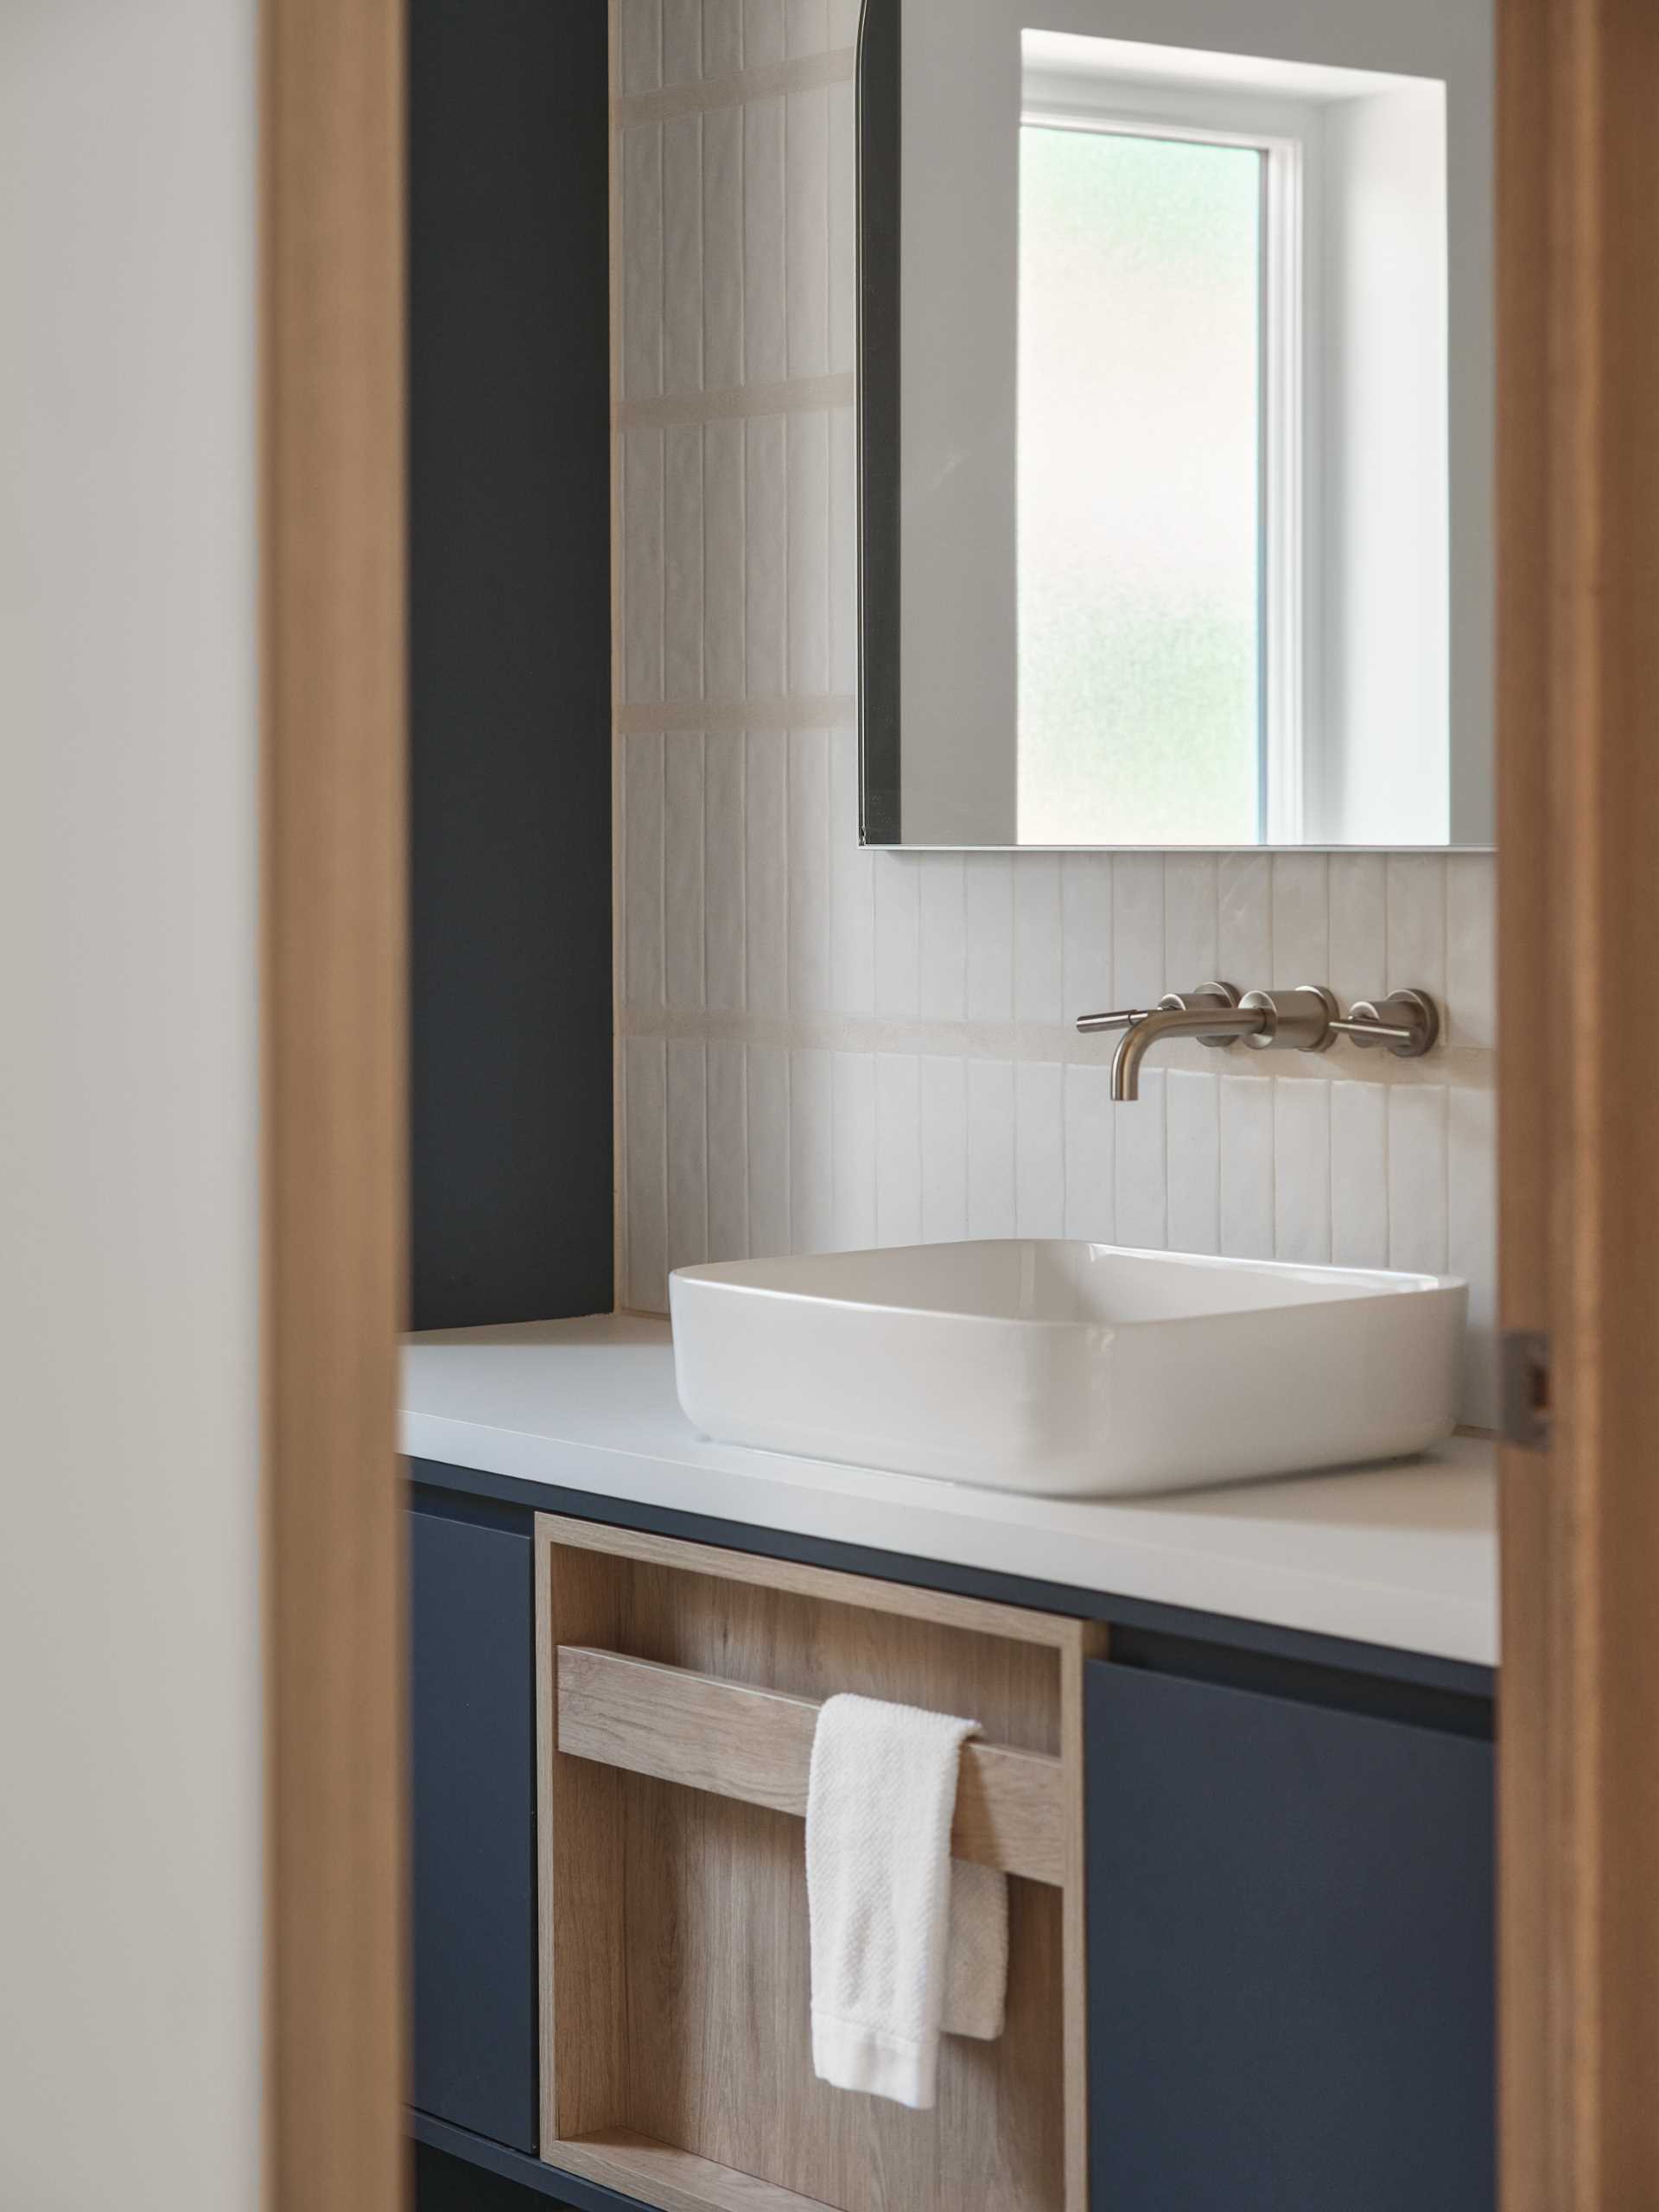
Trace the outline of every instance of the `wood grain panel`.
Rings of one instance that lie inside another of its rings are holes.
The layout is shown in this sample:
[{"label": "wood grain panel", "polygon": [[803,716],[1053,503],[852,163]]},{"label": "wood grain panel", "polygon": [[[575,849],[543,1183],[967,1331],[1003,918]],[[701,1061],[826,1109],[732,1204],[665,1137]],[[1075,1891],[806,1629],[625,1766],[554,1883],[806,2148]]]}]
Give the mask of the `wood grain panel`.
[{"label": "wood grain panel", "polygon": [[623,1897],[615,1876],[624,1847],[622,1777],[616,1772],[559,1756],[555,1621],[585,1638],[615,1638],[622,1618],[620,1586],[616,1565],[596,1553],[569,1553],[538,1541],[537,1548],[537,1627],[540,1973],[542,1991],[542,2137],[544,2145],[561,2132],[583,2133],[612,2126],[620,2118],[627,2044]]},{"label": "wood grain panel", "polygon": [[[822,1702],[646,1662],[622,1655],[561,1644],[557,1655],[558,1750],[565,1754],[804,1818],[806,1814],[812,1750]],[[952,1855],[1052,1885],[1062,1882],[1065,1869],[1064,1768],[1059,1758],[972,1741],[963,1747],[951,1845]]]},{"label": "wood grain panel", "polygon": [[1652,1140],[1659,1033],[1642,1014],[1659,910],[1659,21],[1649,0],[1503,0],[1500,9],[1500,587],[1501,1302],[1505,1326],[1548,1329],[1553,1338],[1554,1435],[1547,1456],[1506,1451],[1503,1463],[1503,1666],[1500,1711],[1502,2175],[1505,2212],[1620,2212],[1659,2202],[1659,1670],[1646,1662],[1659,1569],[1659,1491],[1651,1471],[1659,1419],[1659,1152]]},{"label": "wood grain panel", "polygon": [[844,1573],[556,1516],[541,1516],[552,1541],[572,1548],[593,1548],[646,1566],[664,1565],[770,1590],[1006,1638],[1066,1649],[1075,1642],[1077,1624],[1071,1618]]},{"label": "wood grain panel", "polygon": [[559,2145],[558,2165],[564,2171],[661,2208],[661,2212],[834,2212],[794,2192],[719,2165],[690,2153],[622,2130]]},{"label": "wood grain panel", "polygon": [[[636,1724],[639,1699],[594,1716],[591,1685],[634,1674],[669,1693],[651,1753],[683,1771],[683,1675],[711,1678],[715,1705],[764,1687],[772,1722],[793,1733],[820,1700],[841,1689],[973,1715],[998,1747],[1040,1758],[1058,1780],[1058,1875],[1081,1866],[1081,1783],[1061,1758],[1064,1669],[1080,1668],[1084,1633],[1077,1623],[764,1561],[674,1542],[579,1525],[581,1546],[566,1548],[562,1521],[542,1517],[537,1542],[553,1562],[543,1582],[552,1619],[542,1668],[555,1751],[544,1770],[555,1831],[571,1776],[605,1773],[619,1791],[621,1857],[605,1861],[619,1895],[626,2050],[620,2061],[607,2024],[593,2022],[608,2067],[620,2064],[608,2118],[580,2126],[555,2083],[543,2155],[607,2160],[611,2183],[653,2204],[749,2205],[747,2196],[696,2193],[709,2176],[672,2162],[675,2152],[788,2193],[781,2202],[877,2212],[1084,2212],[1084,2195],[1066,2195],[1080,2120],[1066,2109],[1073,2041],[1082,2053],[1081,1982],[1067,1975],[1064,1950],[1082,1918],[1055,1885],[1010,1881],[1010,1974],[1006,2034],[992,2044],[944,2039],[938,2107],[926,2114],[827,2088],[810,2069],[808,1916],[798,1782],[787,1813],[632,1772],[592,1767],[568,1749],[591,1724],[607,1754]],[[612,1656],[553,1649],[575,1638],[558,1605],[565,1562],[598,1556],[600,1538],[614,1539],[618,1600]],[[647,2173],[615,2167],[617,2130],[668,2149]],[[552,2025],[556,2046],[588,2030],[587,2011]],[[732,1754],[744,1785],[770,1791],[741,1747]],[[550,1986],[563,2014],[572,1979],[555,1959]],[[726,1749],[711,1755],[722,1781],[733,1778]],[[563,1706],[573,1688],[590,1721]],[[869,1589],[880,1610],[856,1602]]]},{"label": "wood grain panel", "polygon": [[266,0],[263,8],[264,910],[266,1541],[268,1648],[267,2198],[287,2212],[389,2212],[403,2194],[405,2053],[404,1520],[396,1454],[397,1348],[404,1307],[405,1102],[404,264],[403,10],[397,0]]}]

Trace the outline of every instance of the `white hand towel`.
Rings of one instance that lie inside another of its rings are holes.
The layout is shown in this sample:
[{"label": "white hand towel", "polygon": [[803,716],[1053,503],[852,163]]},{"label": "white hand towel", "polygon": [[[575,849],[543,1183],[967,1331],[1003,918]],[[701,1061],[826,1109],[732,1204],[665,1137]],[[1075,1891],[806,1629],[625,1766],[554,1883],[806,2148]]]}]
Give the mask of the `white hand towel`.
[{"label": "white hand towel", "polygon": [[887,2097],[912,2108],[929,2109],[935,2101],[940,2031],[990,2039],[1002,2032],[1007,1955],[1007,1882],[997,1871],[951,1861],[949,1850],[962,1744],[978,1732],[974,1721],[843,1694],[827,1700],[817,1725],[810,1776],[806,1847],[810,1929],[813,2057],[817,2075],[836,2087]]}]

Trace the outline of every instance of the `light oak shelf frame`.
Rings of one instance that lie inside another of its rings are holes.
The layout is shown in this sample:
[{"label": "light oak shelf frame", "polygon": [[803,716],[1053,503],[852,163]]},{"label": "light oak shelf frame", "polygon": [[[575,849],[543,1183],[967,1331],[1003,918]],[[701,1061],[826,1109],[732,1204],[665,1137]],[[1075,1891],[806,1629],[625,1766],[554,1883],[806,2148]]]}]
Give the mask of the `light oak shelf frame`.
[{"label": "light oak shelf frame", "polygon": [[[537,1518],[537,1726],[540,1805],[543,2156],[548,2165],[673,2212],[1087,2212],[1083,1816],[1083,1665],[1104,1649],[1104,1630],[1075,1619],[550,1516]],[[976,1716],[985,1733],[963,1752],[952,1852],[1011,1874],[1008,2026],[995,2044],[945,2040],[938,2108],[926,2114],[829,2089],[812,2075],[803,1835],[811,1740],[822,1700],[839,1689]]]},{"label": "light oak shelf frame", "polygon": [[[823,1701],[759,1688],[607,1651],[562,1645],[556,1653],[558,1747],[562,1753],[801,1817],[805,1815],[812,1746]],[[953,1856],[1039,1882],[1060,1886],[1065,1880],[1065,1767],[1059,1758],[970,1741],[963,1750],[951,1847]]]}]

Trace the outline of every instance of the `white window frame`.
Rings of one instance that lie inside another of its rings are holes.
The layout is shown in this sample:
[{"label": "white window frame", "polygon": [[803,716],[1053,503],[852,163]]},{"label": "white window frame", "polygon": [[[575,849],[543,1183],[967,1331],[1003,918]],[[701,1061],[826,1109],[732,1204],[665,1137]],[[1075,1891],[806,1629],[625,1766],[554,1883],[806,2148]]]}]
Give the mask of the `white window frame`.
[{"label": "white window frame", "polygon": [[1308,708],[1320,697],[1319,513],[1320,226],[1323,137],[1319,104],[1227,85],[1039,67],[1024,72],[1021,125],[1250,147],[1263,155],[1258,611],[1260,662],[1258,839],[1267,846],[1300,844],[1309,817],[1309,781],[1319,775]]}]

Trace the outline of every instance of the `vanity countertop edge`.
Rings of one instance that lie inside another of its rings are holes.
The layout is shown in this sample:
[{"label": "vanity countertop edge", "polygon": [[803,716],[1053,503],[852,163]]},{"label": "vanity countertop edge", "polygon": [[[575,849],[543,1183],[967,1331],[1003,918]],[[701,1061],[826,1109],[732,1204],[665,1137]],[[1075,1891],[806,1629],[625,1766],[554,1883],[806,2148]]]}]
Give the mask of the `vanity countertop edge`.
[{"label": "vanity countertop edge", "polygon": [[1147,1498],[1078,1501],[976,1490],[940,1481],[721,1445],[700,1437],[678,1406],[668,1322],[620,1315],[416,1335],[404,1344],[401,1446],[410,1459],[810,1539],[1491,1669],[1499,1661],[1496,1446],[1483,1439],[1457,1436],[1415,1461]]}]

